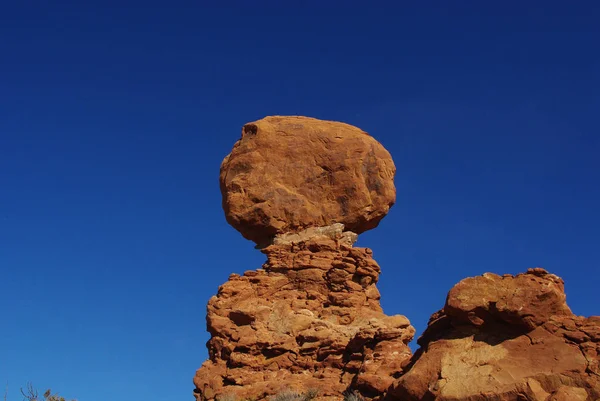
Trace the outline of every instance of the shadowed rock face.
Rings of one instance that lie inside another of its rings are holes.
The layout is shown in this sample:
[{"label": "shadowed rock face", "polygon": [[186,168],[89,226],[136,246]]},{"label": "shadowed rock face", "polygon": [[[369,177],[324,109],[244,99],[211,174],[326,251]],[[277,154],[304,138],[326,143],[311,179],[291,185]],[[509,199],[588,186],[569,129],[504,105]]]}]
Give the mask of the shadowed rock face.
[{"label": "shadowed rock face", "polygon": [[391,388],[387,395],[388,399],[407,401],[594,401],[600,399],[600,373],[598,356],[600,352],[600,317],[583,318],[572,314],[565,302],[563,280],[537,267],[517,276],[500,276],[488,273],[482,276],[463,280],[450,291],[444,308],[432,316],[427,329],[419,341],[422,348],[417,352],[407,370]]},{"label": "shadowed rock face", "polygon": [[358,128],[343,123],[319,120],[305,117],[268,117],[244,126],[241,139],[237,141],[231,153],[222,162],[220,176],[220,181],[226,220],[245,237],[261,245],[267,243],[277,234],[300,231],[307,228],[328,226],[335,223],[343,223],[346,229],[359,234],[376,226],[395,202],[395,189],[394,184],[395,166],[389,153],[373,138]]}]

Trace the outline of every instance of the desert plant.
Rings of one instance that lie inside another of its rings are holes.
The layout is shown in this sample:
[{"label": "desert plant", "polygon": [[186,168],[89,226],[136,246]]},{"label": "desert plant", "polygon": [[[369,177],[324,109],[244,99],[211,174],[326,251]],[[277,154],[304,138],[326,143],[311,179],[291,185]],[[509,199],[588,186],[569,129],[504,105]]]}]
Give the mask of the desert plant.
[{"label": "desert plant", "polygon": [[[38,391],[33,387],[31,383],[28,383],[25,389],[21,388],[20,390],[23,397],[23,400],[28,401],[68,401],[64,398],[56,394],[52,394],[52,391],[49,389],[43,394],[41,398],[40,397]],[[8,401],[8,385],[4,394],[4,401]]]},{"label": "desert plant", "polygon": [[303,393],[299,393],[295,391],[291,390],[285,390],[281,392],[270,398],[270,401],[310,401],[314,399],[318,394],[318,389],[309,389]]},{"label": "desert plant", "polygon": [[285,390],[271,397],[270,401],[300,401],[300,394],[294,391],[290,390]]},{"label": "desert plant", "polygon": [[303,401],[308,401],[312,400],[318,396],[319,390],[314,388],[309,388],[303,395]]},{"label": "desert plant", "polygon": [[343,393],[344,397],[344,401],[365,401],[361,394],[356,391],[347,391]]}]

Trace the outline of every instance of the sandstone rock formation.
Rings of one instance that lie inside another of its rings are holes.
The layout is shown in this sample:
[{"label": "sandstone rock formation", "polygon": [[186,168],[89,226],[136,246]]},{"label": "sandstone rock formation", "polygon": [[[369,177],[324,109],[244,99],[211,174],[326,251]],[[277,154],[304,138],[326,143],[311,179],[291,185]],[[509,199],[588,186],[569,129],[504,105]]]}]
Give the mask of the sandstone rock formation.
[{"label": "sandstone rock formation", "polygon": [[427,329],[419,341],[422,348],[417,352],[407,370],[388,392],[387,399],[407,401],[594,401],[600,400],[600,316],[585,318],[573,315],[565,302],[564,284],[562,280],[540,268],[534,268],[524,274],[500,276],[488,273],[482,276],[463,280],[450,291],[444,309],[432,315]]},{"label": "sandstone rock formation", "polygon": [[540,268],[530,269],[525,274],[500,276],[489,273],[462,281],[449,292],[444,308],[431,316],[427,329],[418,341],[421,347],[413,356],[407,346],[415,331],[405,316],[386,316],[381,309],[376,285],[381,271],[368,248],[353,248],[358,233],[376,226],[395,202],[394,165],[388,152],[372,138],[354,126],[300,117],[270,117],[244,126],[242,137],[222,163],[220,178],[226,219],[248,239],[255,241],[268,260],[260,269],[232,275],[209,301],[207,315],[209,358],[196,373],[194,380],[196,400],[263,400],[284,390],[318,389],[320,400],[340,400],[344,392],[352,389],[371,401],[600,401],[600,316],[587,318],[575,316],[567,306],[563,280]]},{"label": "sandstone rock formation", "polygon": [[207,315],[209,358],[197,372],[194,380],[196,398],[202,401],[230,397],[260,400],[286,389],[318,389],[321,399],[341,399],[343,392],[351,388],[370,398],[381,395],[394,381],[394,376],[411,357],[407,343],[414,337],[414,329],[404,316],[386,316],[382,311],[376,286],[380,270],[369,249],[352,247],[358,234],[377,225],[395,201],[394,175],[395,168],[389,153],[374,139],[359,129],[345,124],[302,117],[270,117],[244,126],[242,137],[222,163],[220,178],[226,219],[247,238],[256,241],[268,259],[261,269],[232,276],[209,301]]},{"label": "sandstone rock formation", "polygon": [[277,234],[299,231],[311,227],[322,227],[337,223],[344,224],[347,230],[359,234],[376,226],[395,202],[395,188],[393,182],[395,167],[390,154],[373,138],[358,128],[346,124],[303,117],[269,117],[244,125],[241,139],[237,141],[230,155],[225,158],[221,166],[220,179],[223,203],[227,221],[247,238],[261,245],[269,241]]},{"label": "sandstone rock formation", "polygon": [[232,276],[208,303],[208,329],[212,336],[208,344],[210,358],[198,371],[194,380],[198,400],[209,400],[225,396],[234,396],[238,399],[261,399],[289,388],[301,391],[311,388],[318,389],[321,398],[341,399],[343,392],[350,388],[359,390],[366,398],[381,395],[394,381],[393,376],[411,356],[407,343],[413,338],[414,329],[404,316],[385,316],[379,304],[380,295],[375,285],[379,277],[380,269],[367,248],[353,248],[342,230],[340,224],[318,233],[298,233],[294,241],[282,240],[261,250],[269,257],[262,269]]}]

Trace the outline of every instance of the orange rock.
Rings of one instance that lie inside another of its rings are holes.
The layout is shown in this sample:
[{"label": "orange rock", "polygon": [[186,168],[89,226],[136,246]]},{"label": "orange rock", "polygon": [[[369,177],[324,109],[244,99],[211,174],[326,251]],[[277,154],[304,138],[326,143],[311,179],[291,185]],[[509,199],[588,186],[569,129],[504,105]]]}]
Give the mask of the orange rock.
[{"label": "orange rock", "polygon": [[255,241],[268,258],[262,269],[232,275],[209,301],[206,322],[211,338],[207,344],[210,357],[194,375],[195,395],[198,401],[210,401],[228,398],[262,400],[288,389],[299,391],[319,389],[319,401],[340,400],[346,391],[356,391],[370,401],[600,401],[600,317],[583,318],[573,315],[566,303],[563,280],[538,267],[518,276],[490,274],[463,280],[450,290],[444,308],[431,316],[428,327],[419,340],[421,347],[413,357],[407,345],[415,334],[406,316],[386,316],[381,309],[377,287],[380,269],[368,248],[352,248],[358,234],[376,226],[395,202],[394,165],[389,153],[374,139],[357,128],[345,124],[302,117],[269,117],[243,126],[242,137],[221,165],[220,180],[226,219],[248,239]]},{"label": "orange rock", "polygon": [[573,315],[566,304],[562,279],[538,268],[516,276],[487,274],[463,280],[451,290],[443,310],[433,315],[425,332],[419,340],[421,346],[404,373],[388,392],[388,400],[415,401],[458,401],[462,400],[477,401],[595,401],[600,398],[600,376],[598,350],[600,346],[600,319],[593,317],[587,319]]},{"label": "orange rock", "polygon": [[[194,381],[196,388],[195,394],[199,401],[210,400],[230,395],[240,399],[263,399],[288,388],[304,391],[310,388],[318,388],[320,399],[341,399],[345,390],[356,389],[369,399],[381,395],[394,381],[393,375],[409,360],[411,353],[407,344],[414,336],[414,329],[405,316],[386,316],[377,302],[366,298],[375,291],[380,268],[371,257],[370,250],[332,241],[330,237],[318,236],[295,242],[272,245],[262,250],[268,258],[262,269],[247,272],[242,276],[234,276],[220,288],[218,294],[210,299],[207,310],[208,329],[212,336],[208,343],[209,359],[197,372]],[[339,228],[328,230],[329,234],[339,233]],[[368,283],[363,282],[365,277],[372,278]],[[294,255],[304,255],[295,260]],[[360,270],[356,266],[369,267]]]},{"label": "orange rock", "polygon": [[267,243],[277,234],[299,231],[311,227],[322,227],[341,222],[348,231],[359,233],[376,227],[395,202],[395,190],[394,183],[395,167],[390,155],[381,144],[360,129],[343,123],[319,120],[305,117],[268,117],[244,126],[241,139],[237,141],[230,155],[225,158],[221,166],[220,181],[226,220],[246,238],[263,245]]}]

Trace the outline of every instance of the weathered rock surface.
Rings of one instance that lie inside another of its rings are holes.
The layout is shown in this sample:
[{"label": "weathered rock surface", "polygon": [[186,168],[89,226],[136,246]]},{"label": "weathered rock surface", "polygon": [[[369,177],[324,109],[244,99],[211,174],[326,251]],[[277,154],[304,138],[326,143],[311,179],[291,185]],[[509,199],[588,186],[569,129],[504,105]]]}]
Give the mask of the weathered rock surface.
[{"label": "weathered rock surface", "polygon": [[340,400],[345,390],[358,390],[367,400],[412,401],[600,401],[600,316],[586,318],[575,316],[567,306],[563,280],[537,267],[517,276],[488,274],[463,280],[450,291],[443,309],[432,315],[427,329],[419,340],[421,347],[413,357],[407,345],[415,333],[406,316],[385,316],[380,306],[377,286],[380,270],[368,248],[352,248],[358,234],[376,226],[395,202],[394,165],[389,153],[374,139],[357,128],[345,124],[300,117],[268,117],[243,127],[242,137],[221,165],[220,180],[226,219],[248,239],[255,241],[268,258],[262,269],[232,276],[209,301],[207,312],[209,358],[195,374],[195,395],[198,401],[232,398],[239,400],[263,400],[282,391],[317,389],[321,400]]},{"label": "weathered rock surface", "polygon": [[463,280],[450,291],[444,308],[432,316],[427,329],[419,341],[422,348],[416,353],[404,373],[388,392],[387,399],[410,401],[600,401],[600,316],[585,318],[572,315],[565,301],[563,280],[537,267],[517,276],[488,274]]},{"label": "weathered rock surface", "polygon": [[245,237],[262,245],[266,244],[277,234],[300,231],[310,227],[322,227],[337,223],[343,224],[347,230],[359,234],[378,225],[395,201],[395,188],[393,182],[395,167],[390,155],[381,144],[360,129],[343,123],[319,120],[305,117],[269,117],[244,125],[241,138],[221,164],[220,181],[226,220]]},{"label": "weathered rock surface", "polygon": [[320,399],[340,399],[347,388],[358,389],[367,399],[382,394],[394,381],[393,375],[410,359],[411,353],[407,345],[414,335],[414,329],[404,316],[385,316],[379,304],[380,295],[376,287],[380,269],[367,248],[353,248],[343,227],[337,225],[317,230],[308,230],[295,236],[283,236],[261,251],[269,257],[262,269],[232,276],[209,301],[207,315],[208,330],[212,336],[208,343],[209,358],[197,372],[194,380],[196,398],[203,401],[232,395],[240,400],[249,399],[260,400],[286,389],[304,391],[311,388],[318,389]]}]

